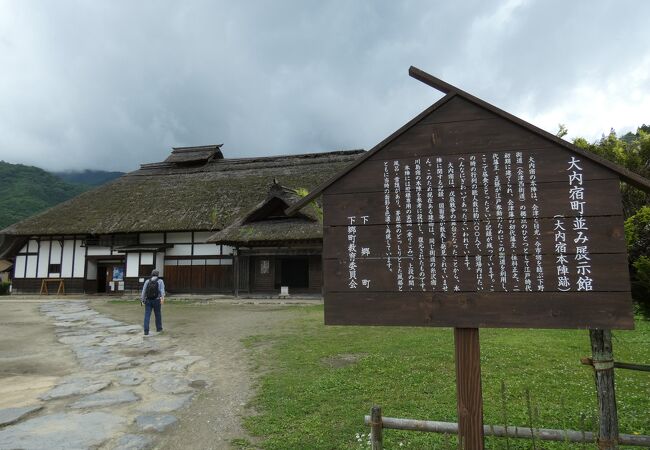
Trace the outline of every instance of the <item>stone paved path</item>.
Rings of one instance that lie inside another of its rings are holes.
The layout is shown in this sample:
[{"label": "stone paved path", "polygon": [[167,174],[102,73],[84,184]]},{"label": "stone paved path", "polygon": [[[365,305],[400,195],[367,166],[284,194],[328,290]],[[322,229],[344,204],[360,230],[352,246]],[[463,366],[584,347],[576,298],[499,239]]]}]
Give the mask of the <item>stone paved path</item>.
[{"label": "stone paved path", "polygon": [[29,407],[0,409],[0,449],[147,449],[155,446],[156,434],[174,426],[178,422],[173,412],[188,406],[197,390],[209,384],[201,370],[209,367],[206,360],[176,347],[164,334],[143,338],[141,326],[131,325],[108,318],[91,309],[87,303],[78,301],[58,301],[41,305],[40,311],[54,322],[58,342],[70,346],[77,359],[80,369],[75,373],[61,378],[52,389],[41,396],[39,402]]}]

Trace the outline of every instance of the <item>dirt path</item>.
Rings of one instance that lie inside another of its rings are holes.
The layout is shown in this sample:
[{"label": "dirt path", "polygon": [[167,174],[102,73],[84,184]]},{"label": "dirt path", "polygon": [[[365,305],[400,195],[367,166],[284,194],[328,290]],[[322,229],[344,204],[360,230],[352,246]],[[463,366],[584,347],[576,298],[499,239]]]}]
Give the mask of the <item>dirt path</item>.
[{"label": "dirt path", "polygon": [[[178,412],[179,426],[160,436],[157,447],[167,449],[187,449],[191,441],[191,448],[210,449],[228,449],[233,438],[254,441],[242,428],[240,418],[247,412],[247,406],[253,395],[254,381],[241,339],[256,334],[265,334],[277,328],[289,318],[291,309],[297,307],[274,305],[235,305],[222,303],[205,305],[179,304],[168,304],[163,307],[163,324],[166,335],[182,347],[194,354],[205,357],[210,363],[210,368],[203,371],[211,381],[211,385],[200,391],[187,409]],[[139,304],[102,303],[93,303],[93,308],[116,319],[131,323],[140,323],[143,312]]]},{"label": "dirt path", "polygon": [[[224,302],[215,304],[169,303],[163,307],[164,334],[150,337],[145,344],[169,348],[168,352],[181,349],[186,353],[205,358],[205,363],[199,363],[201,377],[209,383],[197,389],[190,405],[173,412],[178,422],[145,439],[159,449],[218,449],[241,448],[231,444],[232,440],[255,442],[241,426],[241,417],[249,412],[248,405],[254,394],[255,381],[242,340],[248,336],[278,332],[297,306],[266,304],[232,304]],[[38,300],[13,298],[0,301],[0,409],[39,405],[46,406],[28,423],[20,422],[16,427],[36,426],[43,415],[49,426],[56,426],[56,419],[63,424],[70,417],[70,401],[41,402],[42,396],[66,379],[88,370],[88,361],[79,361],[79,349],[61,342],[62,336],[69,335],[62,341],[98,340],[91,348],[108,344],[120,352],[121,341],[139,339],[143,310],[139,303],[110,303],[105,300],[73,303],[59,302],[62,306],[48,304]],[[62,332],[60,318],[65,316],[88,315],[101,336]],[[123,433],[124,427],[135,427],[128,424],[133,407],[109,407],[101,410],[126,423],[114,424],[118,433]],[[125,324],[112,329],[136,334],[119,338],[120,342],[112,342],[106,327],[114,326],[112,318]],[[145,399],[153,393],[143,384],[135,390]],[[86,417],[102,421],[101,412],[92,412]],[[112,449],[117,435],[113,434],[110,442],[100,448]],[[92,438],[93,423],[85,427]],[[144,443],[132,448],[149,448],[149,444]],[[100,377],[109,375],[101,371],[94,370]]]},{"label": "dirt path", "polygon": [[0,408],[21,407],[36,402],[38,396],[51,388],[58,377],[69,374],[77,367],[74,356],[67,347],[56,342],[56,338],[52,322],[38,312],[39,303],[31,302],[26,303],[3,300],[0,304]]}]

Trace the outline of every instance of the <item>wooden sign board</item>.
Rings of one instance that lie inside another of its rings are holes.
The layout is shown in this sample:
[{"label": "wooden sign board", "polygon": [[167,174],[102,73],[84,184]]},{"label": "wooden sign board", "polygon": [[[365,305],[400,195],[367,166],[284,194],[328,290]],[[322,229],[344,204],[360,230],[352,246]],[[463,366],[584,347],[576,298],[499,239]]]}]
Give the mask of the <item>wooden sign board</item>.
[{"label": "wooden sign board", "polygon": [[450,94],[323,190],[325,324],[435,326],[469,328],[492,327],[575,328],[633,328],[630,289],[618,173],[581,154],[576,153],[464,97]]}]

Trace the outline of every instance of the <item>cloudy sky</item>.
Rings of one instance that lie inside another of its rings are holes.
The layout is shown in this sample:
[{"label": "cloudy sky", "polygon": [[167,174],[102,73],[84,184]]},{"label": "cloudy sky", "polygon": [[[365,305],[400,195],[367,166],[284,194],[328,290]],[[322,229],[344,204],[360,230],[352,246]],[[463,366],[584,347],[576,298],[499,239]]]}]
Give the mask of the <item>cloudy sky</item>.
[{"label": "cloudy sky", "polygon": [[369,149],[442,95],[408,76],[408,67],[412,64],[555,134],[560,122],[569,128],[569,137],[584,136],[593,141],[611,128],[625,133],[650,120],[650,1],[552,1],[544,0],[464,1],[280,0],[268,1],[139,0],[0,0],[0,159],[55,170],[75,169],[132,170],[141,163],[164,160],[172,147],[223,143],[226,157],[301,153],[357,148]]}]

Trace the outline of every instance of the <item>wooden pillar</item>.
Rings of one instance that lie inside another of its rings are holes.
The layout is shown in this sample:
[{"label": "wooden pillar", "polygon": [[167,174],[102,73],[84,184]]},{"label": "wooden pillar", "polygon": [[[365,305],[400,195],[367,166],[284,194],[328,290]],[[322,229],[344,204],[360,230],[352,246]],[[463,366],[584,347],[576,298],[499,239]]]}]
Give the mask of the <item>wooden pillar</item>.
[{"label": "wooden pillar", "polygon": [[377,406],[373,406],[371,410],[371,434],[370,432],[371,448],[373,450],[383,450],[383,433],[382,416],[381,407]]},{"label": "wooden pillar", "polygon": [[234,252],[234,260],[233,262],[234,266],[233,270],[234,278],[234,296],[237,297],[239,296],[239,280],[240,276],[239,271],[240,273],[239,262],[239,251],[238,247],[235,247]]},{"label": "wooden pillar", "polygon": [[599,430],[598,445],[600,450],[613,450],[618,448],[618,424],[615,392],[614,369],[614,362],[611,335],[611,330],[597,330],[590,330],[590,337],[592,353],[593,367],[594,367],[599,409]]},{"label": "wooden pillar", "polygon": [[456,375],[458,419],[458,438],[460,443],[459,448],[465,450],[484,450],[482,397],[480,358],[479,330],[475,328],[454,328]]}]

